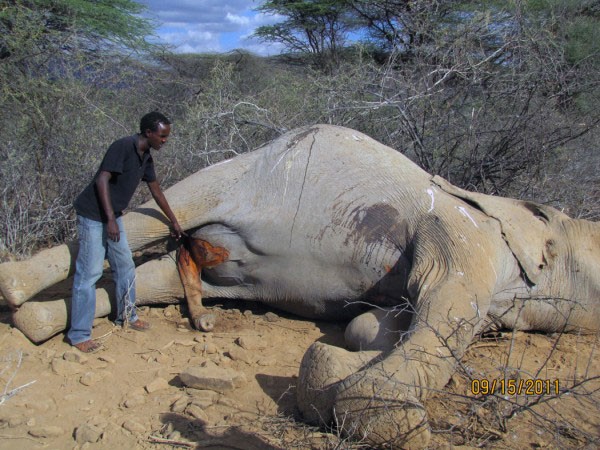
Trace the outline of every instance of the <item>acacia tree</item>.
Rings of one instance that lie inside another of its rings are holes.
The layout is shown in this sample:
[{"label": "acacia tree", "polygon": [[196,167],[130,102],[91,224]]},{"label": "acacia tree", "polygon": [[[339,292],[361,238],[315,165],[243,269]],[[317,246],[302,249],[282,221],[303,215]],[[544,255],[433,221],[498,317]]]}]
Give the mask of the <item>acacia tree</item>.
[{"label": "acacia tree", "polygon": [[284,16],[285,20],[277,24],[259,27],[255,32],[255,36],[265,41],[282,43],[288,51],[313,56],[317,65],[323,68],[331,68],[339,62],[341,52],[346,44],[347,33],[351,30],[352,24],[347,15],[347,9],[342,1],[334,0],[312,0],[308,1],[294,0],[268,0],[258,7],[257,11]]},{"label": "acacia tree", "polygon": [[387,52],[395,51],[410,55],[416,47],[424,45],[432,40],[432,32],[435,28],[447,25],[447,21],[451,19],[451,14],[457,7],[455,0],[416,1],[408,0],[344,0],[343,2],[355,19],[365,30],[366,34],[380,50]]}]

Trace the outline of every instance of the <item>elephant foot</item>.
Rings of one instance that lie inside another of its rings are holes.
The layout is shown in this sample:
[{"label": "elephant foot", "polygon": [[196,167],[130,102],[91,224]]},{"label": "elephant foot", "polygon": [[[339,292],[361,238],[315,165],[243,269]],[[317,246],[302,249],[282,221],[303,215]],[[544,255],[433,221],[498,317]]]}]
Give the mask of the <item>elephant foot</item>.
[{"label": "elephant foot", "polygon": [[206,313],[197,317],[192,320],[195,327],[198,330],[206,332],[209,332],[213,330],[216,322],[216,316],[212,313]]},{"label": "elephant foot", "polygon": [[338,383],[345,378],[359,370],[380,353],[378,352],[349,352],[341,348],[316,342],[307,351],[302,360],[299,373],[297,392],[298,406],[303,417],[307,422],[321,425],[330,423],[333,418],[333,407]]},{"label": "elephant foot", "polygon": [[28,260],[0,263],[0,291],[8,304],[15,309],[46,288],[67,278],[74,270],[74,263],[77,252],[77,244],[67,244],[40,251]]},{"label": "elephant foot", "polygon": [[[61,299],[49,301],[29,301],[20,306],[13,314],[12,318],[13,324],[19,330],[34,343],[40,343],[65,330],[68,325],[68,311],[70,308],[70,299]],[[111,313],[111,306],[110,297],[112,294],[103,289],[96,290],[96,305],[94,317],[104,317]]]},{"label": "elephant foot", "polygon": [[427,447],[431,437],[431,433],[428,423],[425,408],[410,392],[409,387],[392,379],[379,376],[374,376],[367,371],[363,371],[350,376],[337,385],[335,403],[335,420],[344,435],[351,439],[356,440],[377,448],[398,448],[415,450]]},{"label": "elephant foot", "polygon": [[375,308],[354,318],[348,325],[345,332],[345,338],[346,344],[350,350],[356,351],[373,350],[385,351],[393,349],[402,337],[402,330],[408,329],[413,314],[406,307],[406,311],[396,311],[394,308],[388,309]]},{"label": "elephant foot", "polygon": [[65,329],[67,325],[67,307],[65,301],[44,302],[46,303],[31,301],[24,304],[13,313],[12,319],[13,325],[35,344],[40,343],[46,340]]}]

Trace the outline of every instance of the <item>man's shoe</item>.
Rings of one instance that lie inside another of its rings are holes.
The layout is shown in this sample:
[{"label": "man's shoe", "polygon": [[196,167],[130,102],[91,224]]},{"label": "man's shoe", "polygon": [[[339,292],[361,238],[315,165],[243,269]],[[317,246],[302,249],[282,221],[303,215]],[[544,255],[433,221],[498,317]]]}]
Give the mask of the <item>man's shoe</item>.
[{"label": "man's shoe", "polygon": [[136,331],[146,331],[150,328],[150,324],[147,322],[143,321],[139,319],[134,322],[132,322],[128,323],[128,327]]},{"label": "man's shoe", "polygon": [[80,351],[84,353],[94,353],[98,351],[102,348],[102,344],[96,342],[92,340],[89,340],[82,342],[72,345]]}]

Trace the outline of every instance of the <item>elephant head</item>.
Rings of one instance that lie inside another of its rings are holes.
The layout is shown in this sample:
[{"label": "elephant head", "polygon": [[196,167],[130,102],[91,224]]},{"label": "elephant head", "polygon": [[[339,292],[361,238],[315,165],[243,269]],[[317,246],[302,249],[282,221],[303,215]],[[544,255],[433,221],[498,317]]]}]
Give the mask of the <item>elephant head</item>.
[{"label": "elephant head", "polygon": [[[479,194],[463,190],[436,176],[432,180],[445,191],[468,202],[499,222],[502,235],[518,262],[523,276],[531,287],[526,297],[539,302],[531,314],[528,308],[512,308],[505,312],[501,322],[505,327],[513,329],[555,331],[594,330],[598,327],[594,320],[598,315],[600,292],[600,224],[585,220],[573,219],[554,208],[532,202]],[[552,309],[557,308],[562,314],[543,314],[540,309],[545,306]]]}]

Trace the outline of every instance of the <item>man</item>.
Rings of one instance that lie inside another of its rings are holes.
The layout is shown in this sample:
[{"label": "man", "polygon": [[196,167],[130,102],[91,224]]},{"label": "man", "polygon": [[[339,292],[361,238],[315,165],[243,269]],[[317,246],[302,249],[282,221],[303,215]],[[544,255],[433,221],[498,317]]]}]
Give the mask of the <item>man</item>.
[{"label": "man", "polygon": [[129,327],[138,331],[145,331],[151,326],[137,317],[135,306],[135,269],[121,217],[141,180],[146,182],[155,201],[172,223],[172,235],[178,239],[184,234],[157,181],[150,149],[158,150],[166,143],[170,133],[170,121],[160,112],[152,112],[143,116],[140,122],[140,133],[117,140],[109,147],[93,180],[74,201],[78,222],[79,246],[72,294],[71,315],[71,325],[68,335],[69,342],[82,352],[89,353],[97,351],[102,346],[90,338],[95,312],[96,299],[95,295],[96,283],[102,274],[104,258],[108,258],[114,276],[117,311],[116,323],[121,325],[127,322]]}]

